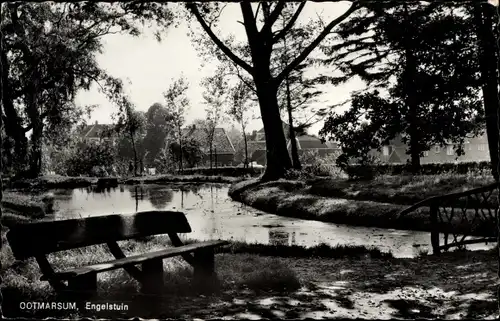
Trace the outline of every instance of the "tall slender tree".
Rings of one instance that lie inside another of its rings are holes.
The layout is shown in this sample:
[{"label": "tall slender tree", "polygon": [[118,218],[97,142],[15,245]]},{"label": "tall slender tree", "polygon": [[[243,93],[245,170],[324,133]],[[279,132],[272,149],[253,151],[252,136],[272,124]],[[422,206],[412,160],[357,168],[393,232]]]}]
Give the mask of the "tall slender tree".
[{"label": "tall slender tree", "polygon": [[119,118],[116,126],[116,130],[121,134],[125,134],[132,147],[133,154],[134,160],[134,176],[137,176],[139,173],[138,168],[140,161],[143,157],[143,152],[141,148],[141,157],[138,156],[138,142],[141,143],[146,130],[146,118],[143,112],[136,111],[130,103],[127,103],[125,107],[125,111]]},{"label": "tall slender tree", "polygon": [[246,169],[249,164],[248,149],[248,145],[246,129],[249,121],[248,115],[250,110],[250,96],[251,94],[249,88],[240,80],[231,90],[229,101],[229,112],[233,117],[236,122],[240,124],[243,138],[245,158],[244,165]]},{"label": "tall slender tree", "polygon": [[206,89],[203,93],[204,102],[206,106],[205,111],[206,117],[204,125],[201,129],[205,132],[205,134],[209,148],[209,157],[210,169],[212,169],[214,152],[214,143],[217,127],[224,118],[224,110],[227,100],[227,92],[228,84],[225,80],[225,76],[222,72],[222,70],[218,70],[214,75],[203,80],[203,84]]},{"label": "tall slender tree", "polygon": [[189,84],[183,75],[181,77],[175,80],[163,94],[165,100],[167,112],[166,120],[169,125],[167,127],[173,128],[179,147],[180,154],[179,161],[179,172],[182,172],[183,168],[183,150],[184,148],[183,143],[184,137],[182,128],[185,122],[185,114],[189,105],[189,99],[187,95],[187,91],[189,87]]}]

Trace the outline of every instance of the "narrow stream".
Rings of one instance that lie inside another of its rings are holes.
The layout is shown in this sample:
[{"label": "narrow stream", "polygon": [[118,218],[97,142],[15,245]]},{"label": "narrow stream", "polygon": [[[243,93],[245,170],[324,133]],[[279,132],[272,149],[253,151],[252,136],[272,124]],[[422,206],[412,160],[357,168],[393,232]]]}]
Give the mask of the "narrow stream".
[{"label": "narrow stream", "polygon": [[[390,251],[397,257],[412,257],[422,252],[431,252],[429,232],[360,227],[283,217],[266,213],[231,200],[228,194],[229,185],[211,183],[209,184],[186,184],[123,186],[98,191],[94,188],[66,189],[56,189],[51,191],[55,194],[55,204],[56,212],[50,216],[54,219],[62,219],[113,214],[123,214],[153,210],[177,210],[185,213],[193,231],[183,237],[203,240],[210,239],[220,239],[244,241],[249,243],[278,244],[312,246],[322,243],[333,245],[344,244],[374,246],[383,251]],[[490,247],[495,245],[478,244],[468,247],[474,249]]]}]

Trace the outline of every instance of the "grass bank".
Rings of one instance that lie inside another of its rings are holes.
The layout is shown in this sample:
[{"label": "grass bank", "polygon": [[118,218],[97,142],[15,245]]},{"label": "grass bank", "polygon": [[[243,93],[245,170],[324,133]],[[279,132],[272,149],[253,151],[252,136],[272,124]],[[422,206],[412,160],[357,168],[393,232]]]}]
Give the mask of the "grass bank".
[{"label": "grass bank", "polygon": [[[311,180],[307,182],[306,192],[313,195],[329,197],[336,197],[348,199],[382,202],[396,204],[411,205],[433,196],[465,191],[494,183],[494,179],[490,175],[486,176],[456,175],[454,174],[441,174],[443,175],[395,176],[385,175],[377,177],[370,181],[352,181],[347,179],[321,178]],[[489,204],[492,207],[498,207],[496,197],[492,197]]]},{"label": "grass bank", "polygon": [[[99,274],[98,296],[90,302],[126,302],[130,309],[124,313],[108,311],[20,310],[19,301],[55,302],[65,299],[56,296],[45,282],[39,281],[40,273],[34,260],[14,261],[7,243],[0,254],[3,264],[1,271],[4,315],[8,317],[103,318],[121,318],[140,317],[145,318],[208,319],[225,317],[231,319],[276,319],[319,318],[323,317],[336,318],[348,317],[361,318],[418,318],[439,317],[457,314],[470,318],[486,318],[497,312],[494,298],[496,275],[496,257],[493,252],[457,252],[444,254],[439,257],[425,256],[413,259],[398,259],[367,249],[330,248],[320,247],[313,249],[288,249],[262,245],[234,243],[216,255],[216,271],[220,280],[218,288],[202,289],[191,283],[192,269],[181,258],[164,259],[166,291],[161,297],[144,296],[139,294],[137,284],[120,270]],[[67,268],[87,263],[95,263],[111,258],[104,247],[94,246],[79,250],[60,252],[49,256],[50,262],[59,268]],[[140,241],[120,242],[126,253],[137,253],[163,248],[168,242],[162,236]]]},{"label": "grass bank", "polygon": [[[259,183],[256,179],[237,183],[230,187],[229,194],[231,198],[263,211],[283,216],[315,220],[333,223],[388,228],[431,231],[431,225],[429,207],[423,207],[402,216],[398,214],[410,205],[431,196],[448,193],[458,189],[467,189],[479,186],[481,180],[473,179],[464,183],[463,178],[443,178],[444,182],[441,185],[438,177],[416,177],[412,179],[405,177],[387,177],[376,181],[364,183],[337,179],[319,179],[306,182],[283,180],[265,183]],[[492,234],[492,225],[488,222],[476,221],[472,227],[472,233],[479,236]],[[471,227],[465,224],[457,214],[452,221],[452,231],[469,231]],[[475,210],[467,210],[466,215],[470,218],[475,215]]]},{"label": "grass bank", "polygon": [[42,218],[47,214],[53,212],[54,198],[52,195],[46,195],[42,194],[34,195],[28,195],[10,191],[5,191],[3,195],[2,202],[2,208],[8,211],[15,213],[19,215],[28,217],[33,218]]},{"label": "grass bank", "polygon": [[74,188],[87,187],[97,183],[98,179],[97,177],[74,177],[55,175],[46,175],[31,179],[24,179],[13,181],[10,186],[15,189],[39,189],[62,188]]}]

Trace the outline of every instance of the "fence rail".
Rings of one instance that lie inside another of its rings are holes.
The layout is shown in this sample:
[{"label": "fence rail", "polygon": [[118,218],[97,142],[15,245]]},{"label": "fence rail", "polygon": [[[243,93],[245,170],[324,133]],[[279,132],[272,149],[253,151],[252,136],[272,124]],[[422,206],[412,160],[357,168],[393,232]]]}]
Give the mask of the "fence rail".
[{"label": "fence rail", "polygon": [[[460,248],[470,244],[491,242],[497,240],[496,219],[498,215],[498,200],[497,200],[499,184],[495,183],[486,186],[477,188],[462,192],[453,193],[432,197],[417,203],[401,212],[400,216],[405,215],[421,207],[427,206],[430,207],[431,234],[431,243],[434,254],[438,254],[442,251],[446,251],[453,247]],[[441,244],[440,234],[444,235]]]}]

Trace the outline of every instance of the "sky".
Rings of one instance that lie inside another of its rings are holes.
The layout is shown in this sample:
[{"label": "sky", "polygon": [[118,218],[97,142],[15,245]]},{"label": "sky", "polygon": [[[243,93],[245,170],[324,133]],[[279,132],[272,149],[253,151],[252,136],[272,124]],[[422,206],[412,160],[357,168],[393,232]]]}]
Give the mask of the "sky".
[{"label": "sky", "polygon": [[[116,34],[106,36],[102,38],[104,47],[103,53],[97,56],[97,60],[100,66],[113,76],[121,78],[126,85],[125,90],[135,105],[137,110],[146,111],[153,103],[164,103],[163,93],[174,80],[181,76],[186,77],[190,85],[188,93],[191,102],[185,119],[188,124],[196,119],[204,118],[205,108],[202,96],[203,89],[200,83],[203,77],[212,75],[216,67],[216,63],[202,59],[193,45],[189,36],[189,25],[187,21],[183,21],[176,26],[169,29],[166,34],[162,34],[162,41],[158,42],[153,34],[154,29],[144,28],[142,35],[138,37]],[[81,106],[88,105],[100,105],[92,113],[87,122],[112,123],[112,115],[118,108],[108,101],[105,96],[98,91],[96,84],[88,91],[81,90],[76,97],[76,103]],[[318,15],[328,22],[340,15],[348,8],[350,2],[324,2],[320,3],[308,2],[305,7],[299,22],[306,22],[310,19],[317,19]],[[243,26],[237,22],[242,18],[238,3],[232,3],[227,5],[221,18],[216,34],[224,38],[232,34],[237,39],[247,40]],[[327,106],[337,104],[349,98],[352,91],[362,88],[363,84],[358,79],[340,86],[328,86],[326,91],[318,100],[317,104]],[[263,127],[260,119],[256,118],[249,123],[248,131],[257,130]],[[310,133],[317,134],[322,125],[322,121],[310,129]],[[226,122],[221,127],[229,128],[232,123]],[[192,26],[199,28],[198,21],[193,21]],[[259,116],[258,108],[254,113]]]}]

